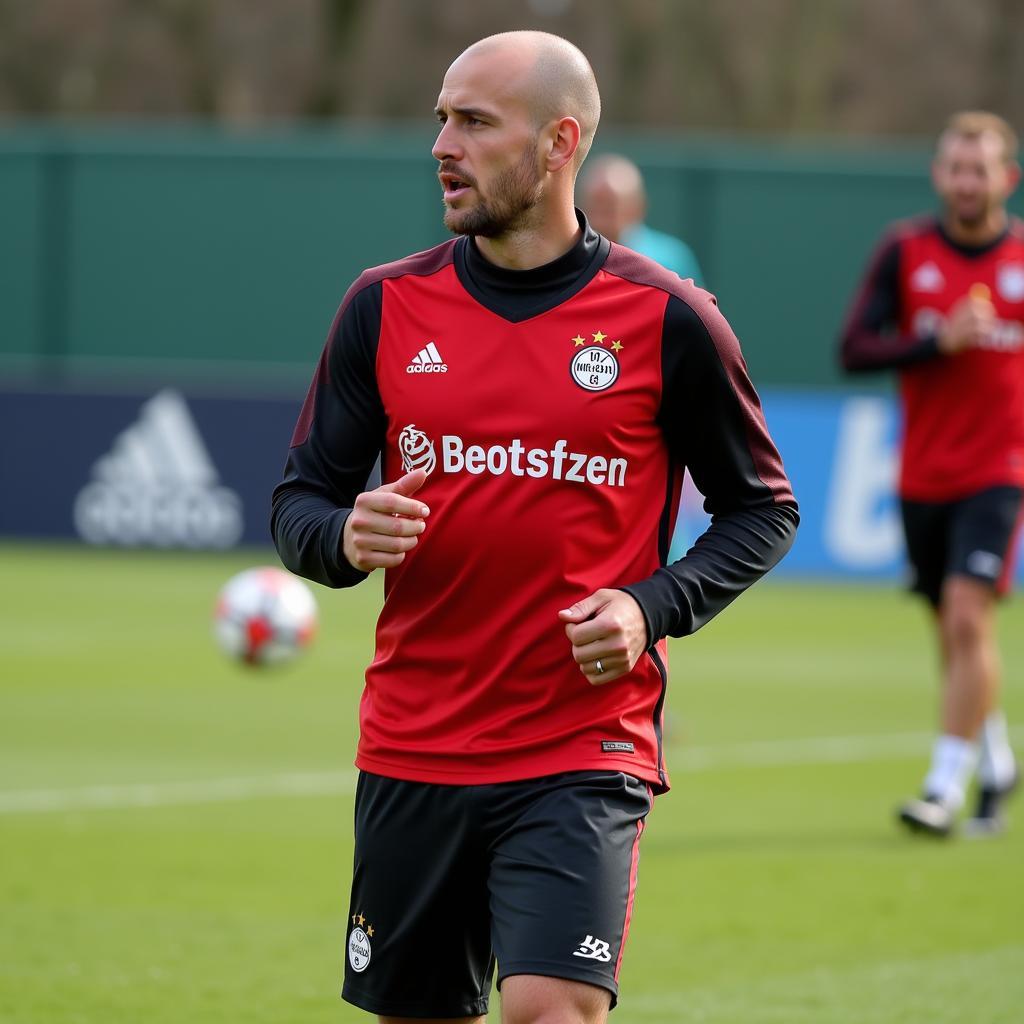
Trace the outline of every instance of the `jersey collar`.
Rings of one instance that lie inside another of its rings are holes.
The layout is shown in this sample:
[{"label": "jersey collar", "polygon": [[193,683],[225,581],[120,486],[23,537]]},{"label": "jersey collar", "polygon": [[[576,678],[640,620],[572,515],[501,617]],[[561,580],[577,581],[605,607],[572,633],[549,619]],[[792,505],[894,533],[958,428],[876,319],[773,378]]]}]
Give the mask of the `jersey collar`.
[{"label": "jersey collar", "polygon": [[489,262],[481,253],[471,237],[460,238],[456,244],[454,264],[459,281],[471,296],[487,309],[506,320],[517,323],[546,312],[565,302],[584,288],[602,267],[609,252],[610,243],[590,226],[582,212],[577,209],[576,216],[582,230],[580,238],[569,251],[557,259],[540,267],[518,271],[499,267]]}]

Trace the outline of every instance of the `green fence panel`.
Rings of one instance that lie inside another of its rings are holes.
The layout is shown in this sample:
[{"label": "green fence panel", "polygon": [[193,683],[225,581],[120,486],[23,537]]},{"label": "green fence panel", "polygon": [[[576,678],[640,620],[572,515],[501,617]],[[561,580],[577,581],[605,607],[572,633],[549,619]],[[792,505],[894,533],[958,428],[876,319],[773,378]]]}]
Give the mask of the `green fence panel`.
[{"label": "green fence panel", "polygon": [[238,370],[278,363],[311,364],[346,288],[363,267],[387,261],[405,252],[411,237],[443,233],[437,223],[440,202],[430,159],[384,158],[355,150],[345,154],[266,152],[236,146],[225,152],[82,153],[78,156],[72,196],[70,319],[69,351],[76,359],[127,363],[166,360],[214,369],[234,361]]},{"label": "green fence panel", "polygon": [[[13,127],[0,134],[0,373],[75,380],[129,376],[136,380],[198,379],[295,391],[303,386],[339,301],[360,270],[430,246],[445,238],[430,128],[352,128],[229,133],[215,128],[147,126],[107,128]],[[648,181],[650,224],[686,239],[698,255],[707,281],[739,335],[758,384],[817,387],[840,385],[834,354],[840,322],[884,224],[936,207],[928,182],[928,149],[802,148],[604,133],[599,150],[624,152],[638,161]]]},{"label": "green fence panel", "polygon": [[46,325],[41,319],[44,314],[43,237],[49,227],[41,221],[44,211],[41,192],[44,180],[41,155],[32,150],[3,153],[0,157],[0,356],[12,366],[30,367],[38,358]]}]

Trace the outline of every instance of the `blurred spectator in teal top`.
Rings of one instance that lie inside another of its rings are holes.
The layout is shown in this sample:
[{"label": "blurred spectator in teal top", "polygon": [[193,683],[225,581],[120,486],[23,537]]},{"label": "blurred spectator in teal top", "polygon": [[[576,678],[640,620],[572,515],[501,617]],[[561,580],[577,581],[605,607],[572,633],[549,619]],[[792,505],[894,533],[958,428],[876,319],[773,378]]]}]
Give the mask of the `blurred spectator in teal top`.
[{"label": "blurred spectator in teal top", "polygon": [[[603,235],[654,260],[683,278],[693,278],[695,283],[703,287],[701,270],[692,250],[680,239],[649,227],[643,222],[646,215],[646,194],[642,175],[637,165],[623,155],[609,154],[587,160],[584,168],[580,193],[580,203],[592,226]],[[703,497],[695,488],[687,471],[682,488],[679,510],[668,561],[674,561],[682,557],[707,526],[709,518],[702,508]]]},{"label": "blurred spectator in teal top", "polygon": [[630,159],[617,154],[607,154],[589,160],[584,168],[580,197],[582,207],[593,227],[603,235],[654,260],[683,278],[693,278],[698,285],[703,285],[700,268],[691,249],[680,239],[649,227],[644,221],[646,214],[646,196],[643,178],[639,169]]}]

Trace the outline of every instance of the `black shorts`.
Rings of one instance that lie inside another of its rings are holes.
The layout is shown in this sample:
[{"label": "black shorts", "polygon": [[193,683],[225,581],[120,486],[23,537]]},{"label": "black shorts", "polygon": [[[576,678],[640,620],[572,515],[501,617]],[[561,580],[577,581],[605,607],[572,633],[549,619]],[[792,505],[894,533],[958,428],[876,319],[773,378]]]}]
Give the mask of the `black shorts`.
[{"label": "black shorts", "polygon": [[615,1004],[619,969],[635,892],[639,842],[652,799],[649,785],[626,774],[598,770],[572,772],[512,783],[464,786],[417,783],[360,773],[356,794],[354,875],[348,923],[343,998],[378,1015],[441,1018],[486,1014],[496,959],[499,982],[510,975],[529,974],[583,981],[608,989]]},{"label": "black shorts", "polygon": [[998,594],[1005,593],[1010,583],[1015,538],[1020,521],[1023,490],[1010,486],[997,486],[959,500],[937,503],[902,500],[902,513],[908,556],[912,570],[911,589],[927,598],[936,608],[940,604],[943,581],[951,575],[969,576],[992,586]]}]

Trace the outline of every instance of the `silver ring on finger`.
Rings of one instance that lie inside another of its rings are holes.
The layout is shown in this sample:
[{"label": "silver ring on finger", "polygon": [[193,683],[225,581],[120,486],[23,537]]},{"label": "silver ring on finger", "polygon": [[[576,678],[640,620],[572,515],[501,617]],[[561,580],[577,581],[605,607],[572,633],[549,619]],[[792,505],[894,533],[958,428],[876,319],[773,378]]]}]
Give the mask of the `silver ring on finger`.
[{"label": "silver ring on finger", "polygon": [[603,665],[601,659],[596,659],[596,670],[597,674],[603,674],[605,670]]}]

